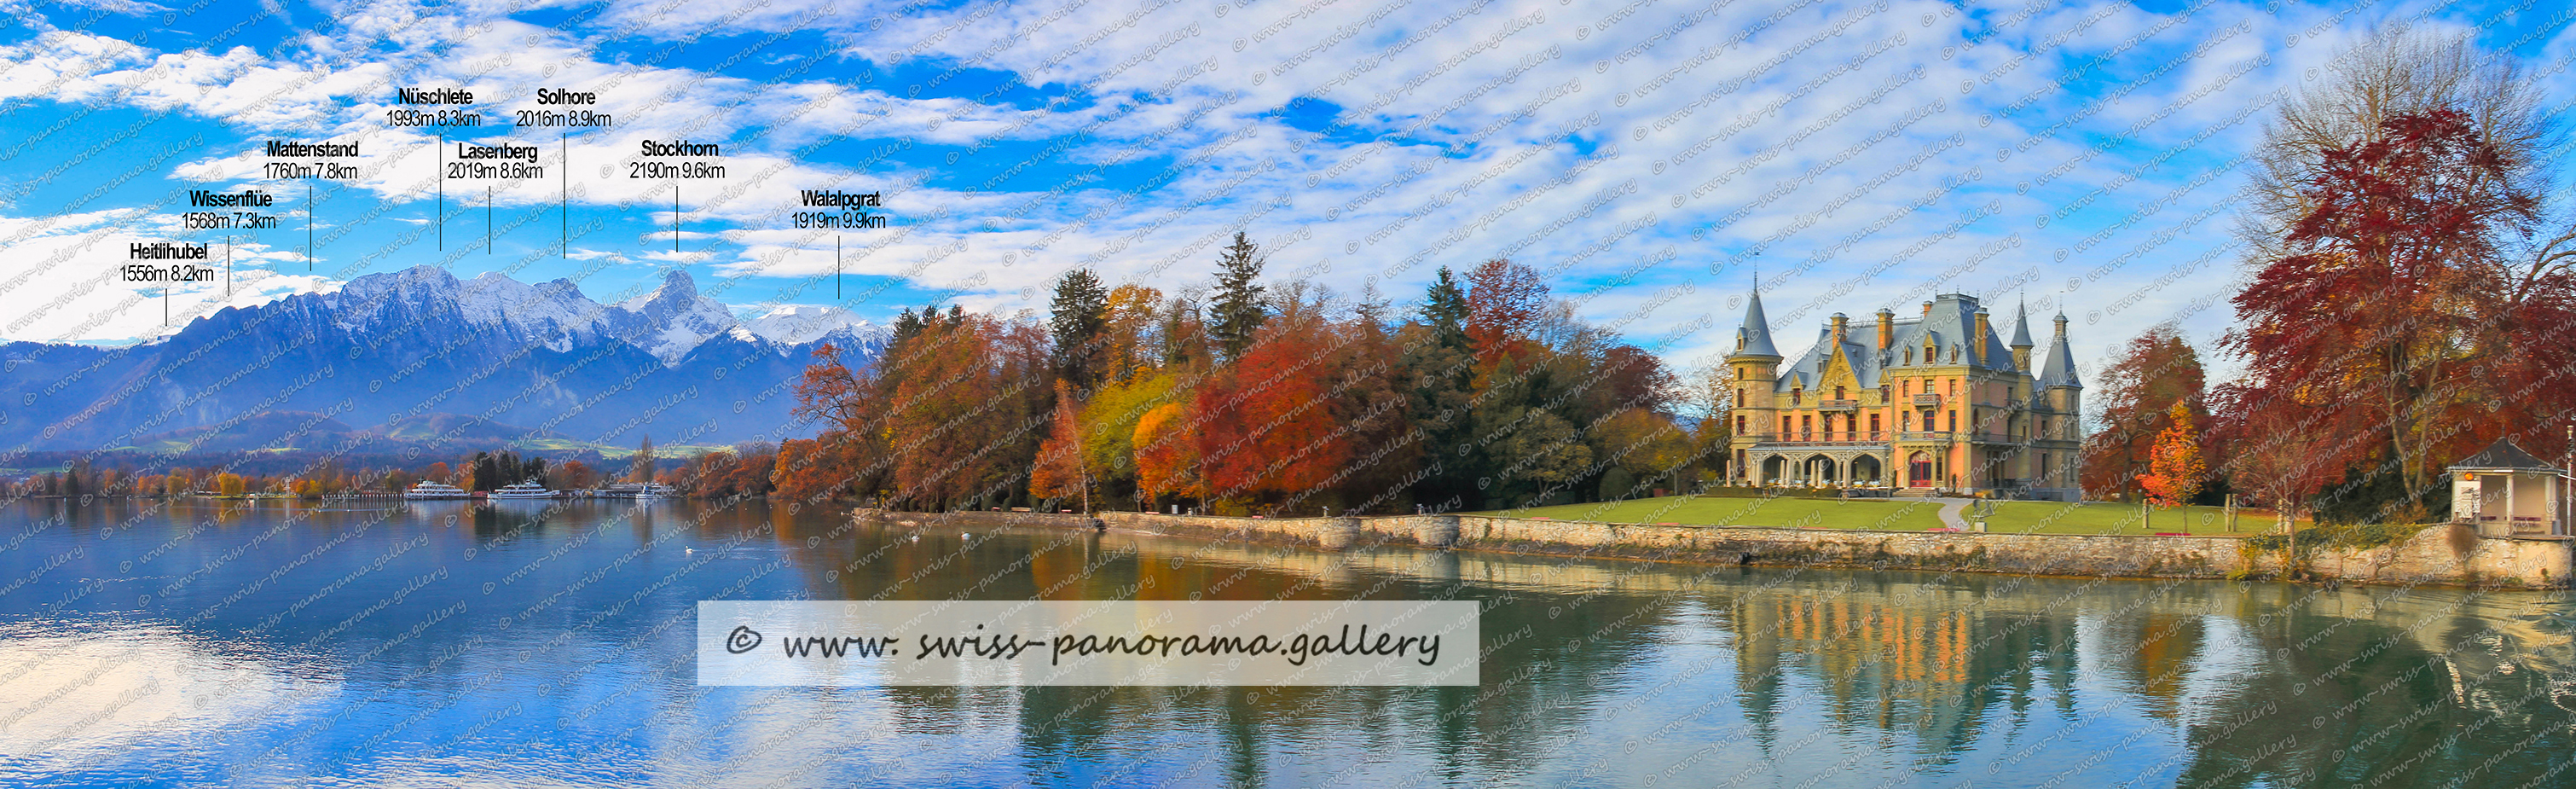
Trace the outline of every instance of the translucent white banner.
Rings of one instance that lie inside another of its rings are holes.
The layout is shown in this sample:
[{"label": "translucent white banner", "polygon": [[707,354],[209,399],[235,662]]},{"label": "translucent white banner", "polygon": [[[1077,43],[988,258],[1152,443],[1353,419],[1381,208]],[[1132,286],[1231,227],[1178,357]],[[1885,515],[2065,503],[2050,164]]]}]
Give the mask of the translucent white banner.
[{"label": "translucent white banner", "polygon": [[1471,601],[888,601],[700,601],[698,614],[698,685],[1167,685],[1477,685],[1479,678],[1478,603]]}]

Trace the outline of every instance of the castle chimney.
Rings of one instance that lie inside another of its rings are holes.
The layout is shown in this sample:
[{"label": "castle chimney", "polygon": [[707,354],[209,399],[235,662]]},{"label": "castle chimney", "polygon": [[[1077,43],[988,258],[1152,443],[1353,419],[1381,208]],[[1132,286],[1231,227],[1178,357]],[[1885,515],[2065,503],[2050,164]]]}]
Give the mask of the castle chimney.
[{"label": "castle chimney", "polygon": [[1839,348],[1845,340],[1847,331],[1848,319],[1846,315],[1841,313],[1835,313],[1830,317],[1831,335],[1834,346]]},{"label": "castle chimney", "polygon": [[1878,350],[1884,351],[1892,347],[1893,329],[1893,311],[1883,307],[1877,313],[1877,332],[1878,336],[1877,345]]},{"label": "castle chimney", "polygon": [[1983,352],[1986,348],[1986,338],[1991,334],[1989,312],[1981,306],[1975,313],[1975,330],[1968,339],[1970,354],[1973,363],[1980,364],[1984,362]]},{"label": "castle chimney", "polygon": [[1922,305],[1922,316],[1927,319],[1930,317],[1934,304],[1932,301],[1925,301]]}]

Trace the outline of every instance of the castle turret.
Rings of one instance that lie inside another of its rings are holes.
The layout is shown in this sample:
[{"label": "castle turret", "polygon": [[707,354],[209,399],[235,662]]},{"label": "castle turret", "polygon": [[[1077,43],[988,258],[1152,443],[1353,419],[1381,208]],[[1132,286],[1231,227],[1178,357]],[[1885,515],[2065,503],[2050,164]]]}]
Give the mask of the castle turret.
[{"label": "castle turret", "polygon": [[2047,400],[2052,408],[2062,413],[2071,414],[2079,413],[2081,384],[2076,372],[2067,335],[2068,319],[2061,313],[2055,317],[2055,334],[2045,362],[2040,370],[2038,384],[2047,391]]},{"label": "castle turret", "polygon": [[1767,319],[1757,290],[1749,296],[1747,310],[1737,333],[1736,350],[1726,358],[1730,360],[1741,358],[1751,359],[1766,358],[1775,363],[1782,358],[1775,347],[1767,327]]},{"label": "castle turret", "polygon": [[2031,370],[2031,357],[2034,344],[2031,339],[2027,322],[2026,305],[2017,307],[2014,332],[2010,344],[2015,369],[2028,374]]}]

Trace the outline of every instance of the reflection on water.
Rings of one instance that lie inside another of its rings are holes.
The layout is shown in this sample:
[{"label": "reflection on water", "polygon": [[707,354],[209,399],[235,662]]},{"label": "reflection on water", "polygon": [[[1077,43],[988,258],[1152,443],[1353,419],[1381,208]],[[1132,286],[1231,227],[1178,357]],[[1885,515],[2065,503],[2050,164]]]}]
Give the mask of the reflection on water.
[{"label": "reflection on water", "polygon": [[[594,502],[496,507],[464,502],[304,505],[185,502],[68,507],[46,501],[0,508],[0,785],[458,785],[462,786],[1023,785],[2243,786],[2569,786],[2576,687],[2565,600],[2560,595],[1705,567],[1400,550],[1331,554],[1123,533],[851,526],[836,514],[760,504]],[[1485,684],[1471,688],[700,688],[693,683],[694,602],[702,599],[1216,599],[1482,599]]]}]

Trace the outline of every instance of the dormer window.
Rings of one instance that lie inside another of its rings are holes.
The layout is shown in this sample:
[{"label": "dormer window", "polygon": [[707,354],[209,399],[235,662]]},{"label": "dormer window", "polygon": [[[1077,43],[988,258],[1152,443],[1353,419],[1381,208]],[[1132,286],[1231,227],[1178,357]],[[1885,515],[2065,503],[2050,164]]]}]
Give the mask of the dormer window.
[{"label": "dormer window", "polygon": [[1848,399],[1846,387],[1838,385],[1835,390],[1835,399],[1838,400]]},{"label": "dormer window", "polygon": [[1911,366],[1914,362],[1914,353],[1911,348],[1907,348],[1904,352],[1904,365]]}]

